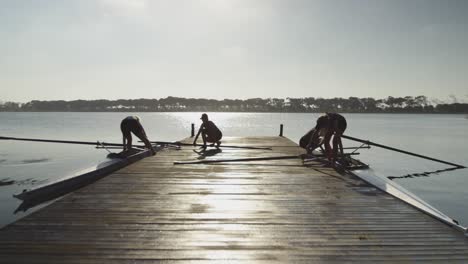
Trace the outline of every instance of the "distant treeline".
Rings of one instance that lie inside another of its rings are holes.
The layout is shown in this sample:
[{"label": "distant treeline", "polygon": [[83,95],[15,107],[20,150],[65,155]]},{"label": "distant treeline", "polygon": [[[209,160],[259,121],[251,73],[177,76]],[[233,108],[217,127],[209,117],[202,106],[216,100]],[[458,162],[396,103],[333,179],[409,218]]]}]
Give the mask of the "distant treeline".
[{"label": "distant treeline", "polygon": [[44,101],[33,100],[27,103],[20,103],[10,102],[0,103],[0,111],[57,112],[126,112],[130,111],[139,112],[336,112],[359,113],[468,113],[468,104],[464,103],[437,104],[430,102],[426,96],[407,96],[405,97],[389,97],[382,99],[350,97],[346,98],[316,98],[312,97],[279,99],[275,98],[256,98],[241,100],[226,99],[222,100],[170,97],[159,99],[104,100]]}]

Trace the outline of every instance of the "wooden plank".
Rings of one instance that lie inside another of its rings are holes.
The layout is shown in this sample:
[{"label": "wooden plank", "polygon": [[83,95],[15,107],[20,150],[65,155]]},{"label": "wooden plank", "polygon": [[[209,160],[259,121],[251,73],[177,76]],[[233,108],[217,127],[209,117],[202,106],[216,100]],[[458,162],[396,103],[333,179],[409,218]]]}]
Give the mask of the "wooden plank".
[{"label": "wooden plank", "polygon": [[[435,263],[464,263],[468,261],[468,243],[463,234],[351,175],[340,175],[332,169],[313,162],[305,167],[300,160],[270,160],[229,164],[212,164],[172,165],[175,160],[199,160],[298,155],[304,152],[291,141],[282,137],[241,137],[224,139],[224,144],[272,147],[272,150],[228,149],[207,152],[205,156],[195,153],[192,147],[184,146],[179,150],[169,149],[124,168],[51,204],[44,208],[0,230],[0,263],[151,263],[155,262],[174,263],[188,262],[193,263],[309,263],[313,262],[336,263],[414,262]],[[186,144],[193,139],[185,139]]]}]

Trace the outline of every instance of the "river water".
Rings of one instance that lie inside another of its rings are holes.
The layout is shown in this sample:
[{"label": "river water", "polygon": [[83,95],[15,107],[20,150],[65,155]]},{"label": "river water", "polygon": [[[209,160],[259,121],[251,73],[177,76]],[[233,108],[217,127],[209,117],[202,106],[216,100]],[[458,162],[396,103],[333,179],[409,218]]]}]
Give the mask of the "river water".
[{"label": "river water", "polygon": [[[2,112],[0,116],[0,136],[90,141],[121,142],[120,121],[128,115],[137,114],[141,119],[150,140],[175,141],[190,136],[191,123],[200,124],[200,113],[28,113],[10,113]],[[0,141],[0,227],[36,210],[41,206],[22,212],[14,213],[15,209],[20,205],[20,201],[11,196],[26,189],[74,174],[84,169],[106,161],[107,150],[96,149],[92,146],[11,141]],[[406,150],[468,166],[468,119],[463,115],[409,114],[344,114],[348,121],[348,127],[345,134]],[[380,177],[414,175],[419,177],[393,179],[399,184],[417,195],[444,213],[457,220],[463,225],[468,225],[468,169],[463,169],[438,173],[427,173],[448,168],[449,166],[373,147],[374,148],[360,150],[359,159],[371,165],[372,173]],[[208,113],[210,117],[223,132],[223,136],[266,136],[279,135],[279,124],[284,124],[284,135],[297,143],[299,138],[315,125],[315,121],[319,114],[286,113]],[[359,146],[358,142],[343,141],[345,146]]]}]

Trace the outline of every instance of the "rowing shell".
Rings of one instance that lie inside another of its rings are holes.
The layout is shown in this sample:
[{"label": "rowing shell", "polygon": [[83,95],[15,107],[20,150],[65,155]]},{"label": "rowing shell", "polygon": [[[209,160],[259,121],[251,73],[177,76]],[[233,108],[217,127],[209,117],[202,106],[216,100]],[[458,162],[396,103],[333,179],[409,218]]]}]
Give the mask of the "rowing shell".
[{"label": "rowing shell", "polygon": [[23,201],[16,211],[24,211],[39,204],[59,197],[73,191],[85,186],[111,173],[128,165],[151,155],[151,150],[138,150],[132,152],[127,155],[121,155],[111,160],[89,168],[78,173],[58,180],[29,190],[25,190],[21,193],[13,195],[14,197]]}]

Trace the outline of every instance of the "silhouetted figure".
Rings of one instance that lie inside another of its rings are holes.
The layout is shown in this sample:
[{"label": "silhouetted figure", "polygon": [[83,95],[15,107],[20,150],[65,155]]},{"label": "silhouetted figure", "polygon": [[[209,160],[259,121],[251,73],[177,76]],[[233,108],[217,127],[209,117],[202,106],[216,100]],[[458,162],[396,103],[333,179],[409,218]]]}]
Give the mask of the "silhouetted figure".
[{"label": "silhouetted figure", "polygon": [[218,128],[213,122],[208,120],[208,116],[205,112],[201,117],[202,122],[203,122],[199,129],[198,133],[197,133],[193,142],[193,145],[196,145],[196,142],[200,134],[202,135],[203,143],[203,148],[207,148],[207,142],[212,143],[211,146],[214,146],[215,143],[218,149],[221,143],[220,141],[222,137],[222,133]]},{"label": "silhouetted figure", "polygon": [[[342,142],[341,140],[341,136],[347,128],[347,123],[345,118],[341,115],[337,113],[327,113],[318,118],[315,128],[311,130],[305,135],[301,138],[300,142],[300,146],[306,149],[309,154],[315,149],[323,144],[325,148],[325,153],[332,165],[334,165],[337,157],[338,149],[339,148],[342,157],[344,155]],[[333,149],[330,145],[330,142],[333,135]]]},{"label": "silhouetted figure", "polygon": [[123,141],[124,151],[129,151],[132,147],[132,137],[131,133],[132,133],[142,141],[143,141],[146,147],[146,148],[150,149],[153,155],[156,153],[148,139],[148,138],[143,127],[140,122],[140,118],[136,116],[129,116],[122,120],[121,125],[120,125],[123,136]]}]

